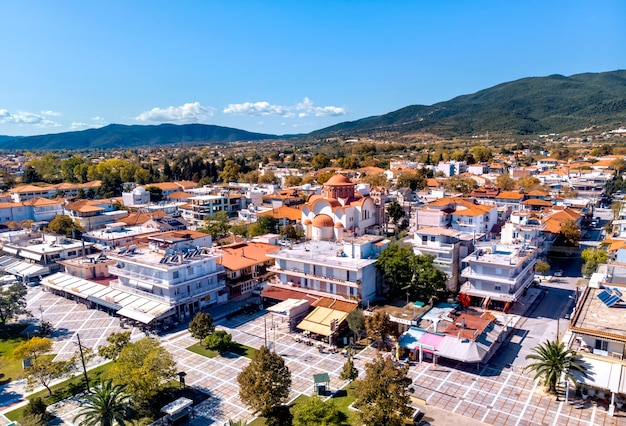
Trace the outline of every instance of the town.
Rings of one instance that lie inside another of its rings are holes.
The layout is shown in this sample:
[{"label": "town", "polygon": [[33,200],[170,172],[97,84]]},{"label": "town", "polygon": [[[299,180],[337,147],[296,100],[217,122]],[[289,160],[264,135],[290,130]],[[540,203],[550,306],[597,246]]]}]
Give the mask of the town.
[{"label": "town", "polygon": [[[131,397],[137,406],[124,417],[150,424],[306,424],[307,411],[329,416],[327,424],[429,424],[618,424],[626,414],[626,365],[624,361],[626,330],[621,309],[626,305],[626,231],[624,130],[618,129],[582,139],[543,134],[538,140],[490,146],[490,141],[458,141],[440,149],[425,143],[408,146],[380,140],[331,140],[312,153],[309,146],[275,141],[233,144],[222,150],[203,148],[203,157],[180,147],[171,152],[159,149],[89,153],[13,153],[0,158],[4,189],[0,196],[0,256],[2,351],[1,424],[40,424],[54,417],[64,424],[79,424],[94,415],[92,392]],[[258,380],[279,383],[259,398]]]}]

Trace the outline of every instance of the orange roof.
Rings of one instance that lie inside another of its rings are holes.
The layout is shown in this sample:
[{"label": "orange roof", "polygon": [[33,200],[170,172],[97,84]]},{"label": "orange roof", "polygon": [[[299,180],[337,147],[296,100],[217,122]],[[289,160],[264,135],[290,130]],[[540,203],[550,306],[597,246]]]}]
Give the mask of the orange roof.
[{"label": "orange roof", "polygon": [[464,205],[465,208],[457,208],[453,214],[457,216],[470,216],[472,217],[481,216],[488,213],[492,207],[488,206],[480,205],[472,205],[468,206]]},{"label": "orange roof", "polygon": [[188,199],[194,196],[195,195],[182,191],[176,191],[166,197],[169,199]]},{"label": "orange roof", "polygon": [[380,174],[385,172],[385,169],[373,166],[365,166],[367,167],[363,167],[356,170],[360,172],[365,172],[371,174]]},{"label": "orange roof", "polygon": [[523,199],[524,195],[525,194],[515,191],[503,191],[495,198],[500,199],[506,199],[519,200]]},{"label": "orange roof", "polygon": [[184,181],[176,181],[175,183],[179,186],[183,188],[195,188],[199,185],[195,182],[191,181],[187,181],[183,180]]},{"label": "orange roof", "polygon": [[64,199],[60,198],[53,199],[49,199],[37,197],[32,199],[24,201],[22,205],[26,206],[30,205],[33,206],[59,205],[64,204]]},{"label": "orange roof", "polygon": [[349,186],[354,185],[354,183],[350,181],[350,179],[344,175],[340,174],[335,174],[323,185],[326,186]]},{"label": "orange roof", "polygon": [[522,205],[540,206],[545,207],[551,207],[554,205],[550,202],[545,200],[534,198],[532,199],[528,199],[522,202]]},{"label": "orange roof", "polygon": [[310,305],[317,307],[323,307],[349,313],[358,307],[358,304],[355,302],[345,301],[327,297],[321,297]]},{"label": "orange roof", "polygon": [[119,222],[123,222],[129,225],[140,225],[144,223],[153,218],[159,218],[167,215],[162,211],[156,211],[152,213],[141,213],[135,212],[131,213],[127,216],[118,220]]},{"label": "orange roof", "polygon": [[549,193],[544,191],[538,190],[529,191],[527,195],[532,196],[541,196],[546,197],[550,195]]},{"label": "orange roof", "polygon": [[155,183],[149,184],[144,186],[144,188],[151,187],[156,187],[162,190],[176,190],[180,189],[180,186],[173,182],[158,182],[160,183]]},{"label": "orange roof", "polygon": [[293,221],[300,220],[302,216],[302,212],[298,209],[292,207],[286,206],[280,206],[282,207],[262,212],[257,214],[257,216],[271,216],[277,219],[285,218]]},{"label": "orange roof", "polygon": [[489,317],[483,318],[468,314],[461,314],[458,318],[445,329],[445,334],[464,339],[468,339],[473,341],[479,338],[492,321]]},{"label": "orange roof", "polygon": [[222,257],[216,261],[231,271],[235,271],[263,263],[271,259],[266,254],[280,250],[279,246],[258,242],[249,242],[245,243],[239,243],[228,246],[222,247]]},{"label": "orange roof", "polygon": [[313,226],[318,227],[332,227],[334,226],[334,222],[332,218],[325,214],[318,214],[313,220]]},{"label": "orange roof", "polygon": [[433,178],[428,178],[427,181],[427,186],[430,187],[436,187],[440,186],[440,182]]}]

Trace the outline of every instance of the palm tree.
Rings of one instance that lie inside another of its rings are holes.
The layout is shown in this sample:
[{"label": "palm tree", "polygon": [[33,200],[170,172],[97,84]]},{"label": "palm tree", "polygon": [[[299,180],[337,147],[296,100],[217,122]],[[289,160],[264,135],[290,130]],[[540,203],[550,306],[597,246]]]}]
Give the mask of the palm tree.
[{"label": "palm tree", "polygon": [[532,349],[533,353],[526,356],[526,359],[537,361],[528,365],[524,368],[535,372],[534,380],[541,379],[545,385],[547,392],[555,394],[557,390],[557,385],[562,374],[565,373],[566,379],[576,383],[576,379],[571,373],[572,370],[579,372],[583,377],[587,377],[587,370],[581,358],[572,350],[566,348],[565,343],[561,342],[558,339],[554,341],[547,341],[538,345]]},{"label": "palm tree", "polygon": [[74,419],[75,424],[80,418],[79,426],[112,426],[114,421],[121,426],[124,426],[128,417],[128,410],[131,405],[130,396],[124,392],[124,386],[120,385],[113,385],[111,380],[99,383],[94,389],[94,393],[89,395],[81,404],[82,409]]},{"label": "palm tree", "polygon": [[248,423],[243,420],[236,421],[231,419],[228,423],[228,426],[246,426],[247,424]]}]

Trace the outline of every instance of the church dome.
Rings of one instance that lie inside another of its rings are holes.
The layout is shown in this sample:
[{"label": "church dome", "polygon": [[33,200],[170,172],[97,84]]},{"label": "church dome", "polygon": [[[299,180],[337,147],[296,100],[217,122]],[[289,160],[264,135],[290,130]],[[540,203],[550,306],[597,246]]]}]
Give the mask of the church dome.
[{"label": "church dome", "polygon": [[349,178],[344,175],[340,174],[334,174],[325,184],[325,186],[337,186],[354,185],[350,180]]},{"label": "church dome", "polygon": [[323,214],[319,214],[314,218],[313,222],[313,226],[316,227],[332,227],[334,226],[334,222],[332,218],[327,215]]}]

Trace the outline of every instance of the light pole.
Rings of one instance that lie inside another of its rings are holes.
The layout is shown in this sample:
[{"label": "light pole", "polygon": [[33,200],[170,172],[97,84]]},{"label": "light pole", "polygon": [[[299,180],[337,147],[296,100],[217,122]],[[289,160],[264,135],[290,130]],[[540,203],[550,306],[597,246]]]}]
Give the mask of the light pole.
[{"label": "light pole", "polygon": [[88,376],[86,366],[83,350],[79,335],[77,332],[77,335],[79,350],[81,358],[85,380],[86,382],[87,392],[90,393],[90,389]]}]

